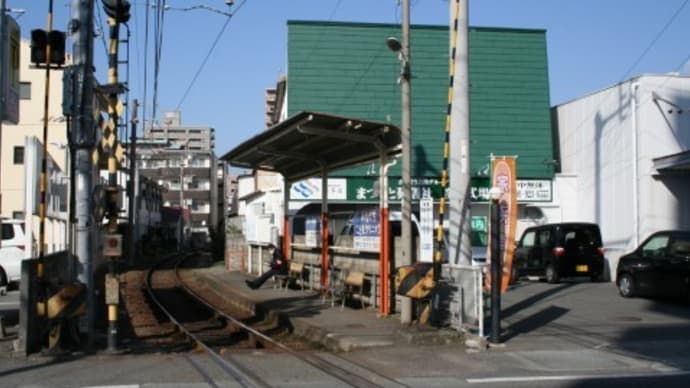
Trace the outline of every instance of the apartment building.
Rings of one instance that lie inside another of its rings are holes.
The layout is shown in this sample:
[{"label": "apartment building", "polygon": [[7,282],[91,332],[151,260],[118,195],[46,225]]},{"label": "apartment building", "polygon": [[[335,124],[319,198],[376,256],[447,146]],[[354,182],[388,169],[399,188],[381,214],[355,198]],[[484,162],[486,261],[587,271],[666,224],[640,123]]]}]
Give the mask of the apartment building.
[{"label": "apartment building", "polygon": [[159,123],[148,123],[144,130],[144,137],[147,139],[160,139],[168,141],[173,145],[178,145],[189,150],[209,150],[213,151],[215,146],[215,129],[210,127],[182,125],[181,120],[181,111],[169,111],[163,113],[163,120]]},{"label": "apartment building", "polygon": [[201,150],[186,148],[163,139],[143,139],[137,142],[137,169],[139,174],[155,182],[163,188],[162,197],[162,206],[181,209],[182,213],[189,221],[184,230],[185,240],[197,245],[208,243],[211,232],[218,224],[219,204],[218,194],[219,190],[217,159],[212,150],[207,149]]},{"label": "apartment building", "polygon": [[[60,70],[52,70],[48,103],[47,118],[44,114],[45,70],[30,67],[30,45],[28,41],[20,40],[19,79],[20,83],[19,120],[17,124],[3,123],[0,162],[0,190],[2,194],[2,205],[1,214],[3,218],[25,219],[28,240],[39,241],[38,191],[44,122],[47,121],[48,139],[47,143],[49,184],[48,189],[48,203],[45,230],[45,253],[64,249],[66,245],[67,225],[67,198],[66,183],[69,178],[66,173],[68,161],[66,127],[66,120],[62,113],[62,75]],[[26,257],[36,256],[37,252],[32,249],[26,249]],[[26,247],[31,247],[35,244],[27,243]]]}]

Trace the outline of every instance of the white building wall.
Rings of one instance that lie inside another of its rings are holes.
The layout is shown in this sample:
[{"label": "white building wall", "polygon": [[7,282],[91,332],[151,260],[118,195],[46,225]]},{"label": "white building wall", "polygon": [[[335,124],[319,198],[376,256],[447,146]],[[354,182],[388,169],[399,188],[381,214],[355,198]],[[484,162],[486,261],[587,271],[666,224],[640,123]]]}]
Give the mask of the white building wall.
[{"label": "white building wall", "polygon": [[[688,216],[679,217],[682,202],[688,203],[687,189],[678,182],[675,193],[669,190],[669,184],[659,180],[658,172],[653,168],[653,159],[690,149],[689,114],[677,114],[669,119],[654,97],[655,93],[690,108],[690,78],[674,76],[642,76],[556,107],[557,113],[562,174],[557,177],[562,197],[563,221],[578,221],[595,222],[600,225],[611,269],[615,271],[617,260],[621,254],[632,249],[649,234],[656,230],[688,227]],[[634,154],[637,143],[637,158]],[[633,91],[637,96],[633,102]]]}]

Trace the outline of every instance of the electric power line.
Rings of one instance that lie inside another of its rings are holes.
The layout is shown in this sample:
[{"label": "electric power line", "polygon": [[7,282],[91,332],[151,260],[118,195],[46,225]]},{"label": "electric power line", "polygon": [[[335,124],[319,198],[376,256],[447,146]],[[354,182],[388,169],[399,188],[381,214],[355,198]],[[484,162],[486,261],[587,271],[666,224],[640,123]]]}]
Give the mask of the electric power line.
[{"label": "electric power line", "polygon": [[654,38],[645,49],[642,53],[637,59],[628,69],[622,78],[623,79],[627,78],[633,70],[641,61],[666,31],[675,20],[685,7],[690,0],[685,0]]},{"label": "electric power line", "polygon": [[207,54],[184,93],[177,106],[176,109],[178,111],[185,100],[205,66],[214,50],[220,40],[228,25],[233,16],[239,11],[246,2],[246,0],[243,0],[227,18],[224,24],[219,32],[216,37]]},{"label": "electric power line", "polygon": [[[685,0],[678,8],[661,29],[655,36],[648,45],[629,68],[628,68],[619,82],[620,83],[626,80],[634,69],[663,35],[690,1],[690,0]],[[578,131],[586,122],[590,122],[599,112],[599,107],[604,105],[613,94],[609,94],[604,100],[593,109],[592,114],[583,119],[575,128],[575,130],[568,136],[573,136],[578,133]],[[682,68],[687,59],[678,67]],[[566,142],[570,139],[562,139]]]},{"label": "electric power line", "polygon": [[166,6],[167,0],[157,0],[157,11],[155,16],[154,31],[155,38],[154,47],[154,76],[153,97],[152,116],[152,120],[155,120],[156,116],[158,92],[158,83],[160,71],[160,62],[162,55],[163,36],[165,8]]}]

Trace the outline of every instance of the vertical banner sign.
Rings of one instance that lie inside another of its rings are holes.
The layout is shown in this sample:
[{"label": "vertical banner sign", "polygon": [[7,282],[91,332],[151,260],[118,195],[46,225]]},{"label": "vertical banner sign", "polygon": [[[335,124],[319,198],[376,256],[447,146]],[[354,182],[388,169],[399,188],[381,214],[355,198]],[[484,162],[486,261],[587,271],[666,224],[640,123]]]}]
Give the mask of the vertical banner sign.
[{"label": "vertical banner sign", "polygon": [[353,224],[353,248],[364,251],[379,251],[380,239],[380,233],[379,229],[380,225],[380,217],[378,207],[372,207],[367,209],[363,209],[356,212],[352,220]]},{"label": "vertical banner sign", "polygon": [[20,27],[12,17],[6,16],[7,26],[7,39],[4,46],[0,45],[0,49],[4,50],[5,68],[6,73],[4,79],[4,85],[0,85],[1,91],[0,96],[4,96],[4,101],[0,101],[0,109],[2,109],[2,121],[11,124],[18,124],[19,120],[20,78]]},{"label": "vertical banner sign", "polygon": [[433,199],[430,197],[424,197],[419,201],[420,211],[420,262],[433,262],[433,254],[434,250],[433,243],[433,232],[434,228],[433,215]]},{"label": "vertical banner sign", "polygon": [[320,240],[321,236],[320,229],[320,217],[316,216],[308,216],[305,220],[305,244],[310,247],[320,247]]},{"label": "vertical banner sign", "polygon": [[[499,246],[502,253],[502,265],[501,294],[506,291],[510,281],[514,248],[515,232],[517,221],[517,194],[516,157],[495,157],[492,161],[492,177],[491,182],[492,186],[500,189],[501,193],[498,202],[500,217],[500,226],[501,230]],[[490,249],[492,241],[489,241],[487,254],[487,263],[490,265],[491,256]],[[488,274],[486,284],[490,286],[490,274]],[[491,239],[491,233],[489,233],[489,240]]]}]

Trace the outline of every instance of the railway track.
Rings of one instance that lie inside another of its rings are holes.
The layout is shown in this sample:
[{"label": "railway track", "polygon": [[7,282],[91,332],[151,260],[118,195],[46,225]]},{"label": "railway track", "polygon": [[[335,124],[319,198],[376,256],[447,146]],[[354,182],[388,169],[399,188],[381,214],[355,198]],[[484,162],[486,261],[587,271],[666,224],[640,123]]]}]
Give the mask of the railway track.
[{"label": "railway track", "polygon": [[[180,275],[180,267],[186,260],[193,259],[193,254],[173,256],[162,260],[149,270],[146,277],[146,288],[151,300],[157,307],[194,345],[198,349],[206,353],[234,382],[244,387],[273,387],[269,380],[254,372],[250,365],[244,365],[240,361],[227,357],[229,348],[236,352],[246,349],[263,349],[282,353],[282,357],[294,358],[300,361],[299,366],[312,374],[315,370],[326,376],[332,381],[326,382],[329,386],[374,387],[402,387],[406,386],[361,365],[357,365],[333,354],[320,354],[316,352],[300,352],[276,340],[272,335],[280,332],[274,327],[256,327],[249,324],[244,320],[230,315],[210,303],[184,282]],[[176,287],[159,289],[153,287],[153,276],[164,266],[172,267],[175,275]],[[193,362],[195,368],[210,386],[217,386],[211,373],[200,364]]]}]

